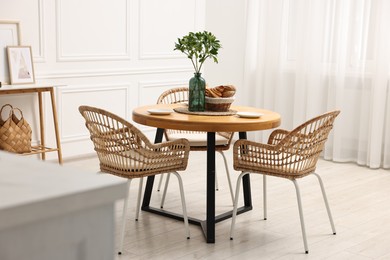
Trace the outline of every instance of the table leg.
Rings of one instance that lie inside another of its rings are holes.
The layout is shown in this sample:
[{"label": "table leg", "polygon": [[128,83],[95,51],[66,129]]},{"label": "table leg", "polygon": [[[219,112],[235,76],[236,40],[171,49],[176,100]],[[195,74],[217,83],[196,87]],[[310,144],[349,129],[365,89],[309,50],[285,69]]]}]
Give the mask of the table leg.
[{"label": "table leg", "polygon": [[[251,192],[250,178],[249,174],[248,174],[243,177],[243,187],[244,205],[247,207],[252,207]],[[239,132],[239,139],[247,139],[247,135],[246,132]]]},{"label": "table leg", "polygon": [[[37,92],[38,96],[39,113],[40,127],[40,144],[42,147],[43,150],[45,146],[45,137],[44,120],[43,104],[42,99],[42,92]],[[46,158],[45,153],[44,151],[41,155],[42,160],[45,160]]]},{"label": "table leg", "polygon": [[54,93],[54,88],[50,88],[50,92],[52,108],[53,117],[54,125],[56,140],[57,148],[58,160],[59,164],[62,164],[62,153],[60,141],[59,131],[58,126],[58,122],[57,117],[55,100]]},{"label": "table leg", "polygon": [[215,132],[208,132],[207,135],[207,196],[206,217],[206,221],[207,225],[206,228],[206,232],[207,236],[206,237],[207,243],[215,243]]}]

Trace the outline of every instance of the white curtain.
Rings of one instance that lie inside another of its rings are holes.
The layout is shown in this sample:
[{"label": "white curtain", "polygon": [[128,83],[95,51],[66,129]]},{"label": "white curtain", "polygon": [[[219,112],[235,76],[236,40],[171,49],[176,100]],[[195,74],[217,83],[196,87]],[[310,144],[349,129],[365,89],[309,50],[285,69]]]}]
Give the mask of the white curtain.
[{"label": "white curtain", "polygon": [[[276,111],[282,115],[282,128],[292,129],[310,118],[328,111],[337,109],[341,110],[324,152],[325,159],[341,162],[351,161],[374,168],[390,168],[390,20],[390,0],[247,0],[247,22],[244,85],[237,99],[243,103]],[[255,139],[263,142],[268,133],[256,133]]]}]

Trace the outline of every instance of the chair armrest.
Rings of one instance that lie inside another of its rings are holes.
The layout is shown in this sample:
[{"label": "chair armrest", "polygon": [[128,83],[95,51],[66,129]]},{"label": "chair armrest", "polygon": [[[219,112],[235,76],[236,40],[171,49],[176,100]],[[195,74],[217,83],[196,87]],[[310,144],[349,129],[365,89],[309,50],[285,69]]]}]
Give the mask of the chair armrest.
[{"label": "chair armrest", "polygon": [[268,144],[272,145],[276,145],[277,144],[291,132],[283,129],[275,129],[270,135],[268,140]]},{"label": "chair armrest", "polygon": [[[238,139],[234,144],[233,149],[234,153],[238,152],[240,150],[239,154],[240,153],[245,154],[250,151],[252,152],[255,150],[259,152],[268,151],[278,152],[275,145],[267,144],[265,144],[244,139]],[[249,148],[255,148],[253,149],[247,149]]]},{"label": "chair armrest", "polygon": [[124,152],[124,157],[133,157],[128,155],[128,151],[134,150],[134,152],[140,155],[144,158],[148,158],[153,160],[157,159],[168,160],[173,157],[183,159],[186,161],[188,158],[190,147],[188,140],[184,139],[179,139],[177,140],[154,144],[149,141],[139,130],[134,127],[125,127],[111,132],[114,136],[112,143],[112,147],[118,147],[120,151]]},{"label": "chair armrest", "polygon": [[151,144],[150,149],[152,149],[154,153],[150,153],[148,156],[152,157],[152,158],[156,156],[161,156],[161,154],[168,159],[171,157],[179,157],[187,161],[189,156],[190,148],[190,144],[188,140],[186,139],[176,139],[178,140],[163,142],[164,143]]},{"label": "chair armrest", "polygon": [[259,160],[266,160],[272,157],[277,157],[280,152],[275,145],[265,144],[247,140],[241,139],[235,142],[233,146],[233,155],[234,161],[238,160],[242,160],[255,162]]},{"label": "chair armrest", "polygon": [[190,144],[188,140],[183,138],[172,141],[168,141],[160,143],[152,144],[151,143],[151,147],[154,151],[158,152],[162,152],[167,149],[171,151],[177,150],[186,151],[189,153],[190,148]]},{"label": "chair armrest", "polygon": [[[243,170],[242,167],[244,165],[254,170],[258,167],[272,167],[273,163],[278,160],[282,152],[277,145],[273,145],[260,143],[243,139],[240,139],[234,143],[233,150],[234,165],[234,169],[239,171]],[[248,168],[245,169],[248,170]]]}]

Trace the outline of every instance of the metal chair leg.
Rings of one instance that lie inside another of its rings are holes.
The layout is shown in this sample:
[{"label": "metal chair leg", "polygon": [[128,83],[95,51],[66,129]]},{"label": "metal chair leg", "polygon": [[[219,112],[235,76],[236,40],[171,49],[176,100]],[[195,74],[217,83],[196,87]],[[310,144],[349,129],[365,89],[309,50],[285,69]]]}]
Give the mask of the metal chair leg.
[{"label": "metal chair leg", "polygon": [[[186,205],[184,193],[183,184],[181,177],[177,172],[173,172],[173,174],[175,174],[178,179],[180,191],[181,197],[182,207],[183,213],[183,217],[186,231],[187,235],[187,239],[190,239],[190,235],[189,226],[188,218],[187,214]],[[170,174],[166,177],[168,178]]]},{"label": "metal chair leg", "polygon": [[234,197],[233,190],[231,182],[230,174],[229,171],[228,164],[225,154],[224,155],[223,151],[219,151],[219,152],[222,156],[224,161],[226,174],[227,176],[230,192],[232,200],[232,203],[234,203]]},{"label": "metal chair leg", "polygon": [[219,191],[218,176],[216,171],[215,178],[215,190],[218,191]]},{"label": "metal chair leg", "polygon": [[136,216],[135,220],[138,221],[140,209],[140,203],[142,195],[143,183],[143,178],[144,180],[143,176],[141,179],[140,177],[139,183],[138,196],[137,201],[136,212]]},{"label": "metal chair leg", "polygon": [[160,191],[161,189],[162,182],[165,174],[161,174],[160,177],[160,179],[158,185],[157,191]]},{"label": "metal chair leg", "polygon": [[320,185],[323,197],[326,207],[328,215],[332,229],[334,235],[336,235],[336,231],[332,216],[328,202],[324,186],[322,180],[322,178],[316,173],[312,173],[318,178]]},{"label": "metal chair leg", "polygon": [[301,201],[300,190],[298,184],[296,180],[292,180],[292,181],[294,184],[296,190],[296,194],[297,198],[299,212],[301,225],[303,239],[304,245],[305,253],[308,254],[308,248],[306,235],[304,219],[303,214],[302,205]]},{"label": "metal chair leg", "polygon": [[127,184],[127,193],[124,201],[122,217],[121,230],[121,235],[120,239],[119,248],[118,254],[120,255],[122,254],[125,231],[126,217],[126,216],[128,205],[129,196],[129,192],[131,180],[132,179],[128,179]]},{"label": "metal chair leg", "polygon": [[267,181],[266,175],[263,175],[263,206],[264,216],[264,220],[267,220],[267,186],[266,179]]},{"label": "metal chair leg", "polygon": [[230,234],[230,240],[233,240],[234,230],[236,219],[238,205],[238,201],[240,189],[242,177],[247,174],[250,174],[247,172],[242,172],[239,176],[237,180],[235,198],[233,207],[232,220]]},{"label": "metal chair leg", "polygon": [[168,173],[166,178],[165,185],[162,198],[160,206],[160,208],[163,208],[165,201],[167,191],[170,178],[170,173]]}]

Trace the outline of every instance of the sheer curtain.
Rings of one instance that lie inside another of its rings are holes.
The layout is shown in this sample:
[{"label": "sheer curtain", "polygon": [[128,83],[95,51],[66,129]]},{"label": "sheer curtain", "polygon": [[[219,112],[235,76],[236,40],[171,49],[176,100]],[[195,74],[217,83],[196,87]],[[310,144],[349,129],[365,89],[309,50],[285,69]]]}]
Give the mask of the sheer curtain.
[{"label": "sheer curtain", "polygon": [[[279,112],[282,116],[282,128],[291,129],[310,118],[330,110],[340,109],[341,113],[335,125],[324,152],[324,158],[340,162],[352,161],[374,168],[390,168],[390,28],[390,0],[247,0],[247,22],[244,85],[237,100],[253,106],[263,107]],[[262,142],[268,134],[258,132],[254,138]]]}]

